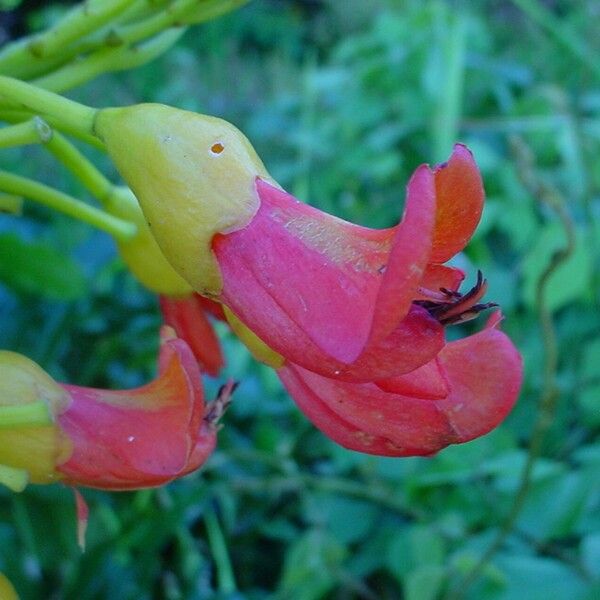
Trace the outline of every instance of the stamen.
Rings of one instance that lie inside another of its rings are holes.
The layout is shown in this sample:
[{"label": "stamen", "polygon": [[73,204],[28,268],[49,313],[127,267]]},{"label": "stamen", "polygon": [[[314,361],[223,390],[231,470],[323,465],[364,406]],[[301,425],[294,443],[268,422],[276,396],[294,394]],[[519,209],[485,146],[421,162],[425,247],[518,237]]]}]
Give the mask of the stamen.
[{"label": "stamen", "polygon": [[419,289],[419,294],[432,298],[432,300],[418,300],[414,303],[423,307],[434,317],[441,323],[445,325],[460,323],[476,318],[478,314],[484,310],[497,306],[494,302],[479,304],[477,303],[485,294],[487,290],[487,282],[483,277],[482,272],[478,269],[477,276],[477,281],[474,287],[465,294],[445,288],[440,288],[440,292],[442,296],[441,300],[436,297],[440,295],[425,289]]}]

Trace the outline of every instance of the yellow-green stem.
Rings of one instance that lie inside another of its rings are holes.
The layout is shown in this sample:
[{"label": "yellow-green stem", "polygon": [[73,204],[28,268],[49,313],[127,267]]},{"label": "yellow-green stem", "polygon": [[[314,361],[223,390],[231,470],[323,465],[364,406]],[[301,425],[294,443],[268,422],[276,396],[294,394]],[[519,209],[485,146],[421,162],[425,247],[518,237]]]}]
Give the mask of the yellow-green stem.
[{"label": "yellow-green stem", "polygon": [[130,239],[136,234],[137,228],[133,223],[117,218],[50,187],[20,176],[0,171],[0,191],[19,195],[47,206],[91,225],[106,232],[121,241],[126,241]]},{"label": "yellow-green stem", "polygon": [[41,118],[37,117],[28,121],[0,129],[0,148],[7,148],[17,146],[40,143],[44,138],[51,136],[51,130]]},{"label": "yellow-green stem", "polygon": [[88,134],[93,134],[93,127],[97,109],[86,106],[22,81],[0,75],[0,107],[11,109],[24,109],[32,113],[55,118],[60,123],[66,127],[70,127]]},{"label": "yellow-green stem", "polygon": [[33,81],[36,86],[55,92],[62,92],[82,84],[104,73],[114,71],[132,69],[152,60],[163,53],[177,41],[186,30],[182,28],[173,28],[164,31],[150,40],[139,46],[125,46],[114,48],[102,48],[90,54],[79,61],[70,63],[48,74]]},{"label": "yellow-green stem", "polygon": [[[88,144],[101,150],[105,149],[104,143],[98,138],[90,134],[70,126],[66,126],[54,117],[45,115],[43,120],[47,122],[52,128],[60,130]],[[4,121],[8,123],[18,123],[30,120],[32,116],[30,112],[15,110],[2,110],[0,107],[0,121]]]},{"label": "yellow-green stem", "polygon": [[98,170],[94,164],[90,161],[71,143],[62,135],[59,132],[53,131],[50,140],[44,144],[52,153],[85,187],[98,201],[104,205],[113,187],[112,183]]}]

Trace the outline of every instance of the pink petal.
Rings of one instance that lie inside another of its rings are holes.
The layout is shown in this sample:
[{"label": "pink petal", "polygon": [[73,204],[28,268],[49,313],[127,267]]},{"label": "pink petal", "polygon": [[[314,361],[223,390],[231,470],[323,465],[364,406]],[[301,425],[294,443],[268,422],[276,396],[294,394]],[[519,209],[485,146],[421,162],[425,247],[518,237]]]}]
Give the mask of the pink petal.
[{"label": "pink petal", "polygon": [[494,428],[507,417],[517,399],[522,382],[523,372],[521,356],[508,337],[497,328],[501,315],[499,311],[490,317],[486,329],[472,336],[447,344],[439,355],[439,363],[445,374],[450,390],[449,396],[435,403],[446,415],[453,428],[457,432],[460,442],[465,442],[485,434]]},{"label": "pink petal", "polygon": [[[516,401],[522,380],[522,367],[520,355],[505,334],[496,329],[500,316],[493,315],[484,331],[459,341],[450,343],[441,351],[437,360],[404,377],[384,382],[355,384],[332,380],[289,363],[283,366],[278,373],[289,393],[309,419],[328,436],[345,447],[366,453],[391,456],[428,455],[438,451],[449,444],[465,442],[486,433],[498,425],[507,415]],[[429,375],[437,377],[440,388],[436,390],[435,384],[426,380]],[[411,391],[421,396],[411,395]]]},{"label": "pink petal", "polygon": [[417,397],[432,400],[438,400],[447,397],[449,390],[444,374],[441,370],[437,359],[435,359],[406,374],[383,380],[379,380],[375,381],[376,385],[381,389],[388,392]]},{"label": "pink petal", "polygon": [[433,247],[430,258],[430,263],[443,263],[463,249],[473,234],[480,220],[483,207],[484,195],[483,183],[478,169],[471,153],[464,145],[456,144],[448,162],[435,168],[435,183],[437,202],[435,228],[433,240]]},{"label": "pink petal", "polygon": [[211,311],[222,310],[219,304],[195,294],[181,298],[164,296],[159,297],[160,306],[165,324],[171,326],[175,331],[178,337],[184,340],[190,347],[202,370],[213,376],[217,376],[224,363],[219,340],[211,324],[206,315],[205,310],[207,303]]},{"label": "pink petal", "polygon": [[67,483],[105,489],[132,489],[160,485],[173,479],[185,470],[200,435],[206,435],[208,447],[215,444],[215,430],[203,430],[204,402],[198,367],[190,350],[184,342],[165,335],[161,348],[159,377],[147,386],[127,391],[110,391],[64,385],[73,400],[69,409],[59,417],[60,426],[73,443],[73,452],[68,461],[57,468],[63,474]]},{"label": "pink petal", "polygon": [[312,373],[294,365],[286,365],[277,372],[293,399],[317,427],[328,436],[346,447],[371,454],[399,456],[428,455],[456,441],[456,436],[443,413],[439,411],[434,401],[385,392],[374,384],[354,384],[335,381]]},{"label": "pink petal", "polygon": [[410,371],[431,359],[443,344],[443,332],[438,323],[411,305],[427,263],[434,220],[435,201],[432,175],[428,167],[420,167],[409,183],[404,219],[398,227],[381,231],[371,230],[348,223],[303,204],[284,192],[259,179],[256,183],[261,202],[258,213],[248,226],[235,232],[214,237],[213,248],[220,266],[224,285],[220,301],[230,307],[237,317],[271,348],[293,362],[327,375],[342,375],[357,381],[383,378]]},{"label": "pink petal", "polygon": [[[420,282],[419,289],[415,299],[420,299],[429,300],[433,299],[431,293],[436,294],[440,293],[441,288],[453,291],[457,291],[465,278],[465,273],[460,269],[443,265],[433,264],[428,264],[424,274]],[[443,299],[442,295],[439,299]]]}]

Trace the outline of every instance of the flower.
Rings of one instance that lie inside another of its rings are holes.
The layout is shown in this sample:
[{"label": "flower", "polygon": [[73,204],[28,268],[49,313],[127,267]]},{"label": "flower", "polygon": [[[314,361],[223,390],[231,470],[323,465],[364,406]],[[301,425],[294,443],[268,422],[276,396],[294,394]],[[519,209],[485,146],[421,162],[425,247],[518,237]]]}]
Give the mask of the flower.
[{"label": "flower", "polygon": [[494,303],[480,304],[487,284],[479,272],[477,284],[467,293],[458,292],[465,273],[444,263],[465,247],[481,218],[484,196],[482,180],[468,148],[457,143],[447,164],[418,167],[408,183],[404,214],[398,226],[378,231],[349,223],[302,203],[281,189],[265,170],[246,138],[224,121],[155,104],[100,110],[95,127],[120,172],[135,192],[153,234],[170,264],[197,292],[222,302],[229,323],[257,358],[273,366],[300,407],[318,427],[342,445],[365,452],[389,455],[430,454],[449,444],[463,442],[488,432],[508,414],[518,395],[522,377],[521,358],[507,336],[497,329],[501,314],[493,315],[484,331],[458,342],[445,343],[445,327],[471,319]]},{"label": "flower", "polygon": [[101,390],[57,383],[36,364],[22,355],[4,351],[0,352],[0,466],[0,480],[16,491],[24,488],[27,482],[48,483],[59,481],[75,486],[83,486],[111,490],[124,490],[159,486],[199,468],[211,453],[216,443],[217,421],[229,399],[233,386],[228,383],[215,404],[205,406],[198,366],[187,344],[174,336],[170,328],[164,327],[161,332],[161,346],[159,360],[159,375],[154,381],[140,388],[122,391]]}]

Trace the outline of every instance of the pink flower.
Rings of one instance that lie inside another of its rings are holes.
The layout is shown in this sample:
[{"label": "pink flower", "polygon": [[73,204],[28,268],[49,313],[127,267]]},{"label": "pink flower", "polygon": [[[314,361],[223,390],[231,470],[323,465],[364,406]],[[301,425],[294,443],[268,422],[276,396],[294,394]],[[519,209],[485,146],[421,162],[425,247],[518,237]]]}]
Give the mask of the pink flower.
[{"label": "pink flower", "polygon": [[187,344],[174,336],[171,328],[165,327],[162,331],[158,378],[138,389],[119,391],[103,390],[56,383],[37,365],[23,356],[8,352],[0,352],[1,397],[0,416],[0,465],[4,465],[9,478],[3,481],[18,491],[29,481],[36,483],[48,483],[59,481],[75,486],[83,486],[111,490],[123,490],[159,486],[199,468],[213,451],[216,442],[217,422],[229,400],[232,385],[226,386],[216,402],[206,407],[198,366]]},{"label": "pink flower", "polygon": [[469,151],[463,146],[457,145],[448,163],[432,169],[424,165],[419,167],[409,182],[404,217],[398,226],[384,230],[374,230],[348,223],[302,203],[260,178],[256,179],[256,192],[260,202],[257,213],[247,226],[229,234],[215,236],[213,248],[223,281],[219,299],[268,346],[291,362],[322,375],[347,381],[366,382],[408,373],[433,359],[444,346],[444,326],[424,307],[414,302],[432,296],[447,301],[440,289],[456,290],[465,275],[461,271],[440,264],[461,250],[471,236],[480,218],[483,201],[483,190],[480,175]]},{"label": "pink flower", "polygon": [[124,108],[101,110],[95,126],[115,164],[135,193],[155,239],[169,264],[197,292],[221,302],[232,328],[257,357],[275,368],[297,403],[316,425],[340,444],[365,452],[390,455],[430,454],[451,443],[465,442],[492,429],[505,417],[516,400],[523,375],[519,353],[497,326],[501,316],[493,316],[487,329],[462,341],[446,343],[445,326],[471,319],[493,304],[480,304],[487,285],[480,274],[474,288],[465,293],[458,292],[465,273],[444,263],[465,247],[480,219],[485,195],[480,175],[469,149],[457,144],[448,162],[433,168],[422,164],[408,182],[403,219],[397,226],[380,231],[351,224],[300,202],[282,190],[270,176],[244,135],[223,120],[156,105],[138,105]]}]

